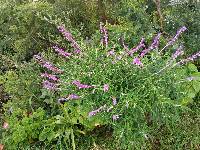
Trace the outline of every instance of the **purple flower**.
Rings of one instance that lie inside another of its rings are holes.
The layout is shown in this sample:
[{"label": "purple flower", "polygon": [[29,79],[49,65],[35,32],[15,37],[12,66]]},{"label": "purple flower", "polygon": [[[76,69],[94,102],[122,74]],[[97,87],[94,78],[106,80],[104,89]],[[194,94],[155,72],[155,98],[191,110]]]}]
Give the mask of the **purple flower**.
[{"label": "purple flower", "polygon": [[75,55],[76,54],[80,54],[81,50],[79,49],[75,49],[77,50],[74,50]]},{"label": "purple flower", "polygon": [[158,33],[156,37],[154,38],[153,42],[150,47],[152,47],[149,49],[152,49],[157,48],[159,44],[159,40],[161,36],[161,33]]},{"label": "purple flower", "polygon": [[103,88],[104,92],[107,92],[109,89],[109,85],[107,84],[105,84]]},{"label": "purple flower", "polygon": [[39,64],[48,69],[56,73],[62,73],[63,71],[56,67],[54,65],[49,62],[45,61],[42,57],[38,55],[34,55],[34,57],[38,62]]},{"label": "purple flower", "polygon": [[46,62],[43,64],[43,68],[44,67],[56,73],[62,73],[63,71],[56,67],[52,64],[50,62]]},{"label": "purple flower", "polygon": [[79,82],[81,81],[75,80],[71,83],[77,85],[81,83]]},{"label": "purple flower", "polygon": [[117,105],[117,101],[116,97],[112,97],[112,101],[113,105]]},{"label": "purple flower", "polygon": [[[103,24],[104,23],[100,22],[100,32],[102,35],[104,31],[103,30]],[[100,42],[103,46],[104,40],[104,39],[105,38],[101,37],[101,42]]]},{"label": "purple flower", "polygon": [[81,84],[80,81],[76,80],[75,80],[71,83],[75,85],[80,89],[89,88],[93,88],[94,86],[87,85],[85,84]]},{"label": "purple flower", "polygon": [[104,32],[103,29],[103,24],[104,23],[100,22],[100,33],[102,34]]},{"label": "purple flower", "polygon": [[184,26],[182,27],[178,30],[176,34],[166,45],[160,52],[161,52],[166,48],[171,45],[173,45],[178,38],[181,34],[182,33],[188,29]]},{"label": "purple flower", "polygon": [[114,50],[110,50],[110,52],[109,50],[107,56],[113,56],[115,54]]},{"label": "purple flower", "polygon": [[89,112],[88,116],[90,117],[94,116],[99,112],[95,111],[90,111],[92,112]]},{"label": "purple flower", "polygon": [[182,64],[186,63],[190,61],[194,61],[197,57],[200,57],[200,51],[187,58],[182,60],[176,64]]},{"label": "purple flower", "polygon": [[68,97],[68,99],[72,99],[76,100],[80,98],[78,95],[74,94],[70,94]]},{"label": "purple flower", "polygon": [[58,54],[67,58],[69,58],[70,55],[71,57],[71,53],[69,53],[65,52],[62,48],[60,48],[56,45],[52,47],[57,53],[58,51]]},{"label": "purple flower", "polygon": [[43,58],[39,55],[34,55],[34,58],[41,63],[45,62],[44,61]]},{"label": "purple flower", "polygon": [[54,75],[46,73],[42,73],[41,76],[41,77],[45,77],[49,79],[54,81],[58,81],[59,79],[55,76],[57,75]]},{"label": "purple flower", "polygon": [[184,51],[182,51],[183,47],[181,45],[172,56],[172,58],[173,60],[177,58],[179,56],[184,54]]},{"label": "purple flower", "polygon": [[119,115],[113,115],[112,117],[113,121],[117,121],[115,120],[119,119]]},{"label": "purple flower", "polygon": [[176,35],[169,41],[167,45],[171,45],[177,40],[181,33],[182,33],[188,29],[184,26],[182,27],[178,30]]},{"label": "purple flower", "polygon": [[78,54],[82,51],[81,50],[79,46],[76,42],[77,41],[72,41],[72,46],[74,49],[74,53]]},{"label": "purple flower", "polygon": [[35,60],[41,65],[43,65],[45,62],[45,60],[39,55],[34,55]]},{"label": "purple flower", "polygon": [[72,42],[73,40],[71,33],[65,29],[66,28],[62,25],[57,27],[59,28],[58,29],[69,42]]},{"label": "purple flower", "polygon": [[134,64],[138,66],[141,66],[142,68],[143,65],[139,58],[137,56],[135,59],[134,57],[132,64]]},{"label": "purple flower", "polygon": [[198,52],[195,54],[194,54],[186,59],[189,61],[194,61],[194,59],[197,59],[195,58],[200,57],[200,51]]},{"label": "purple flower", "polygon": [[49,90],[57,90],[57,85],[54,83],[50,82],[46,80],[44,81],[43,82],[43,88],[45,88]]},{"label": "purple flower", "polygon": [[71,33],[65,29],[63,25],[59,26],[58,25],[58,29],[62,34],[65,38],[67,40],[72,44],[72,46],[75,50],[74,54],[75,53],[80,53],[81,49],[79,45],[77,43],[73,38]]},{"label": "purple flower", "polygon": [[102,106],[99,108],[88,113],[88,115],[89,117],[94,116],[98,113],[102,111],[102,110],[106,108],[106,105]]},{"label": "purple flower", "polygon": [[100,33],[103,34],[103,38],[101,38],[101,44],[105,44],[107,49],[108,46],[108,33],[106,27],[105,29],[105,25],[104,27],[102,22],[100,22]]},{"label": "purple flower", "polygon": [[160,40],[161,33],[158,33],[156,37],[154,39],[150,47],[149,47],[141,52],[140,56],[143,57],[145,56],[143,55],[145,55],[150,51],[158,47],[159,43],[159,38]]},{"label": "purple flower", "polygon": [[129,52],[128,50],[128,53],[131,57],[133,54],[133,53],[137,52],[140,48],[145,47],[144,42],[144,40],[146,39],[142,38],[139,44],[140,45],[138,45],[130,50]]},{"label": "purple flower", "polygon": [[106,46],[107,49],[108,46],[108,33],[106,28],[104,27],[103,26],[104,36],[104,42]]},{"label": "purple flower", "polygon": [[81,89],[92,88],[93,86],[82,84],[81,84],[77,86],[79,87],[77,88]]}]

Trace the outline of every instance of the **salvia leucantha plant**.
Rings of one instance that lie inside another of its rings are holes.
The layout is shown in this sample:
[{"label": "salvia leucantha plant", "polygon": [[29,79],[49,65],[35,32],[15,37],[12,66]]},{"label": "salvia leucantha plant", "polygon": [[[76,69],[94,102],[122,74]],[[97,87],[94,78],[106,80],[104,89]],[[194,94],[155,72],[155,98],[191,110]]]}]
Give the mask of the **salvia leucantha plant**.
[{"label": "salvia leucantha plant", "polygon": [[[146,128],[149,121],[145,116],[154,110],[160,110],[167,107],[181,109],[186,109],[188,104],[191,103],[196,94],[200,91],[199,85],[200,75],[191,62],[200,57],[200,52],[187,56],[184,55],[184,45],[176,45],[178,38],[188,29],[183,25],[177,32],[175,36],[170,39],[163,47],[160,43],[163,34],[158,33],[153,39],[148,47],[145,42],[145,38],[141,38],[137,45],[132,48],[129,47],[123,37],[114,41],[120,41],[115,44],[112,40],[112,33],[109,33],[105,25],[100,23],[100,41],[98,45],[90,44],[85,44],[75,40],[73,36],[63,25],[58,26],[58,30],[63,37],[71,46],[70,51],[62,47],[57,43],[50,48],[61,58],[64,59],[64,63],[59,64],[54,64],[47,60],[44,55],[40,54],[33,56],[37,63],[46,70],[40,76],[43,80],[42,84],[43,88],[52,93],[56,93],[59,97],[53,101],[58,104],[57,114],[51,119],[43,120],[46,117],[43,111],[40,113],[35,112],[34,115],[42,117],[43,123],[49,124],[50,127],[44,126],[36,131],[41,132],[38,139],[41,141],[51,142],[57,140],[65,146],[71,149],[75,149],[81,139],[79,135],[88,136],[95,128],[103,126],[111,126],[114,137],[119,145],[124,142],[126,146],[137,146],[137,143],[133,142],[136,139],[141,138],[145,140],[149,138],[148,132]],[[132,141],[125,139],[131,137]],[[161,116],[160,122],[163,121]]]},{"label": "salvia leucantha plant", "polygon": [[[42,56],[36,55],[35,58],[41,65],[51,71],[52,71],[52,74],[42,74],[41,76],[49,80],[43,81],[43,87],[48,90],[59,91],[61,96],[57,101],[62,107],[68,110],[75,111],[73,115],[69,114],[74,124],[79,123],[85,126],[86,131],[93,128],[98,125],[109,124],[110,121],[114,123],[118,121],[126,116],[125,111],[131,107],[137,107],[138,104],[142,108],[159,103],[169,103],[175,106],[180,106],[187,104],[194,97],[194,93],[198,92],[200,88],[196,88],[193,92],[184,90],[191,81],[198,82],[199,80],[199,76],[195,74],[193,76],[187,72],[179,74],[186,64],[196,59],[200,56],[200,52],[197,53],[185,58],[181,57],[184,53],[184,46],[182,45],[178,46],[172,54],[167,53],[167,49],[174,44],[182,33],[188,29],[185,26],[181,27],[177,32],[175,36],[169,40],[165,46],[159,50],[159,44],[162,34],[158,33],[154,38],[151,44],[146,48],[144,43],[146,39],[142,38],[138,45],[130,49],[128,47],[123,39],[121,50],[115,50],[115,47],[109,44],[108,30],[101,22],[100,27],[101,38],[100,43],[100,48],[98,47],[81,48],[77,43],[70,32],[65,29],[64,26],[59,26],[58,29],[63,36],[71,45],[74,50],[73,52],[68,52],[57,45],[52,47],[60,56],[66,58],[66,62],[62,67],[62,69],[57,68],[52,64],[42,59]],[[164,51],[166,55],[162,55]]]}]

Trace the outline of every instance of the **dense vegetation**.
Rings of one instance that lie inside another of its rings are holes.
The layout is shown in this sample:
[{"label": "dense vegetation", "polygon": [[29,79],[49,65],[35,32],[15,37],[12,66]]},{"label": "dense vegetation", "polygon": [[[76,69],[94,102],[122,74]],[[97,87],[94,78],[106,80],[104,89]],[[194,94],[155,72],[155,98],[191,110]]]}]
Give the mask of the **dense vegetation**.
[{"label": "dense vegetation", "polygon": [[200,51],[199,47],[200,39],[200,2],[193,0],[184,1],[172,0],[127,0],[90,0],[86,1],[78,0],[35,0],[31,1],[21,0],[0,0],[0,114],[0,149],[74,149],[102,150],[113,149],[125,150],[140,149],[200,149],[200,67],[199,63]]}]

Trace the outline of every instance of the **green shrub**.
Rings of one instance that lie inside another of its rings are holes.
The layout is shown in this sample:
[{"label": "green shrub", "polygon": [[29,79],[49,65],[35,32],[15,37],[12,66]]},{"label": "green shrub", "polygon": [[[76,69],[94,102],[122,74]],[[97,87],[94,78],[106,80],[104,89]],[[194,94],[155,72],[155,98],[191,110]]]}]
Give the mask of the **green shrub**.
[{"label": "green shrub", "polygon": [[[41,147],[47,149],[51,148],[58,149],[83,149],[85,146],[88,150],[95,144],[112,149],[145,149],[148,147],[174,148],[179,149],[184,147],[195,148],[199,143],[199,135],[194,133],[198,132],[198,116],[198,112],[191,110],[189,106],[194,103],[193,101],[199,91],[200,74],[195,65],[190,63],[185,65],[177,62],[186,61],[190,59],[184,59],[179,56],[175,60],[174,52],[177,48],[178,44],[174,44],[169,50],[166,49],[164,54],[156,47],[158,40],[154,39],[153,42],[157,41],[152,50],[142,57],[142,54],[146,49],[133,53],[133,56],[129,56],[127,52],[132,47],[138,44],[140,40],[135,42],[128,48],[125,43],[129,37],[129,34],[124,34],[125,42],[121,36],[123,29],[114,26],[109,26],[108,38],[108,46],[106,40],[105,27],[101,28],[104,36],[98,33],[94,35],[91,41],[85,43],[81,38],[75,42],[68,31],[65,31],[65,37],[68,41],[60,41],[60,44],[66,47],[71,56],[63,57],[59,56],[53,52],[55,48],[50,47],[48,51],[34,57],[39,64],[35,62],[31,62],[20,67],[19,72],[8,71],[3,77],[1,82],[5,85],[5,89],[11,96],[11,101],[5,105],[5,113],[4,120],[9,123],[9,127],[3,134],[3,142],[8,149]],[[46,69],[39,68],[39,65],[49,69],[46,73],[55,75],[60,79],[43,80],[43,90],[41,84],[41,77],[37,77],[41,69],[43,73]],[[190,119],[190,114],[197,117],[193,122],[189,120],[185,122],[181,120]],[[55,67],[46,61],[55,62]],[[194,128],[190,131],[190,124],[194,124]],[[162,39],[160,47],[166,42]],[[64,32],[62,27],[58,27],[60,31]],[[58,47],[60,54],[64,51]],[[167,140],[161,136],[168,136]],[[100,38],[104,40],[100,44]],[[178,128],[178,124],[180,124],[182,128]],[[115,142],[112,145],[108,142]],[[73,36],[77,32],[72,32]],[[77,50],[82,50],[79,54]],[[181,132],[183,127],[185,132]],[[148,42],[149,47],[152,43]],[[189,139],[192,139],[189,144]],[[121,42],[118,41],[119,37]]]}]

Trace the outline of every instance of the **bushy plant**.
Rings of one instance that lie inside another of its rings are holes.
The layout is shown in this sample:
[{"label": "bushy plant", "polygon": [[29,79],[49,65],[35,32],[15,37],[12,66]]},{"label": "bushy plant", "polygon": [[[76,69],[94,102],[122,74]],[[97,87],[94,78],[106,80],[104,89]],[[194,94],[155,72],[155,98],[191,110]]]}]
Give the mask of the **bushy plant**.
[{"label": "bushy plant", "polygon": [[[105,148],[116,149],[144,149],[148,147],[164,147],[179,148],[188,147],[188,139],[193,139],[189,144],[189,148],[195,148],[199,143],[199,134],[186,134],[176,129],[178,123],[182,124],[183,128],[188,129],[181,121],[183,119],[189,119],[188,115],[192,114],[198,118],[198,115],[191,111],[189,106],[200,90],[199,86],[200,74],[194,65],[188,62],[195,60],[200,55],[199,52],[188,57],[180,57],[184,54],[183,47],[175,43],[180,34],[186,30],[186,27],[180,28],[175,36],[167,42],[163,38],[159,32],[147,46],[143,38],[133,44],[137,46],[128,46],[127,37],[122,37],[117,26],[110,26],[109,30],[101,24],[100,32],[93,36],[93,39],[85,42],[80,38],[76,41],[73,35],[62,26],[58,26],[58,31],[62,34],[67,42],[65,46],[67,50],[63,48],[63,41],[60,43],[62,47],[57,43],[49,48],[49,52],[35,55],[35,63],[30,63],[34,66],[28,68],[35,68],[33,72],[20,70],[19,75],[12,72],[7,72],[3,81],[5,86],[6,91],[13,95],[12,101],[5,105],[5,114],[4,121],[8,122],[9,128],[5,129],[3,136],[3,141],[8,149],[39,147],[45,148],[70,149],[81,148],[85,147],[89,149],[96,144],[104,146],[99,139],[103,139]],[[194,133],[198,131],[198,119],[195,119],[195,127],[192,132]],[[39,71],[39,66],[41,66],[41,77],[36,76]],[[160,135],[168,135],[168,139],[160,138]],[[44,90],[39,83],[43,77],[42,85]],[[160,129],[158,135],[153,132]],[[110,146],[109,142],[116,143]],[[193,124],[190,120],[188,125]],[[160,38],[162,42],[159,46]]]}]

